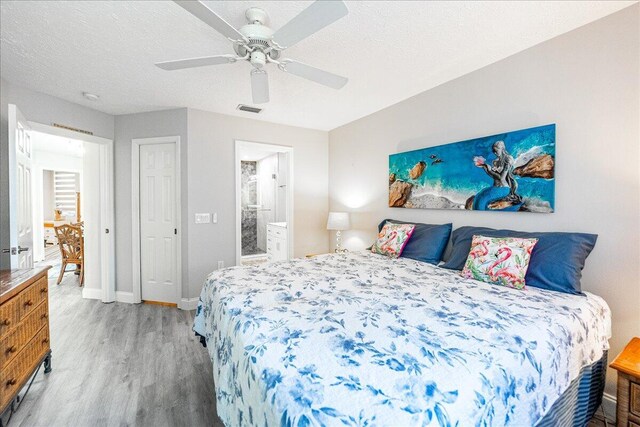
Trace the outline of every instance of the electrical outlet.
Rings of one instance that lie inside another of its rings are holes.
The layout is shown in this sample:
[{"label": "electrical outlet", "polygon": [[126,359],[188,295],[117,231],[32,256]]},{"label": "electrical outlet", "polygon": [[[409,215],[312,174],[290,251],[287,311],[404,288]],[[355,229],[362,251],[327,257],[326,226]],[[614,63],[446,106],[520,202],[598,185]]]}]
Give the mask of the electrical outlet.
[{"label": "electrical outlet", "polygon": [[213,213],[213,223],[217,223],[218,221],[218,217],[217,212],[215,213]]},{"label": "electrical outlet", "polygon": [[218,269],[220,269],[224,268],[224,261],[218,261]]}]

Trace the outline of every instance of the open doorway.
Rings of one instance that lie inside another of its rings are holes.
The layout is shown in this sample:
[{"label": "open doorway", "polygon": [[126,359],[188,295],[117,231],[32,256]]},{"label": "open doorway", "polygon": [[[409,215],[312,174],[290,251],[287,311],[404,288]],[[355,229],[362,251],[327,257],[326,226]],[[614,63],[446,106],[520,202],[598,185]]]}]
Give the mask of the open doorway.
[{"label": "open doorway", "polygon": [[236,265],[250,265],[287,260],[291,258],[293,251],[292,203],[293,199],[292,159],[293,153],[292,147],[241,141],[236,142]]},{"label": "open doorway", "polygon": [[15,105],[8,104],[8,121],[9,135],[7,149],[9,164],[8,171],[9,213],[8,218],[9,248],[2,248],[2,264],[17,268],[29,269],[40,262],[55,266],[50,273],[56,283],[65,258],[58,244],[61,238],[56,229],[61,226],[70,227],[77,232],[69,250],[82,256],[66,257],[69,281],[75,285],[76,292],[85,298],[100,299],[104,302],[115,301],[115,268],[113,245],[113,141],[79,131],[28,121]]},{"label": "open doorway", "polygon": [[[93,144],[74,139],[33,131],[31,135],[32,147],[32,176],[33,236],[34,240],[33,253],[35,266],[51,265],[49,272],[49,281],[65,286],[71,286],[75,289],[84,285],[87,262],[84,249],[87,245],[91,248],[99,239],[98,231],[93,223],[97,218],[89,213],[90,222],[86,228],[83,213],[96,197],[99,189],[86,173],[96,168],[96,157],[90,155],[85,160],[85,151],[94,151]],[[93,265],[89,265],[89,277],[94,277]],[[80,296],[80,289],[76,291]]]}]

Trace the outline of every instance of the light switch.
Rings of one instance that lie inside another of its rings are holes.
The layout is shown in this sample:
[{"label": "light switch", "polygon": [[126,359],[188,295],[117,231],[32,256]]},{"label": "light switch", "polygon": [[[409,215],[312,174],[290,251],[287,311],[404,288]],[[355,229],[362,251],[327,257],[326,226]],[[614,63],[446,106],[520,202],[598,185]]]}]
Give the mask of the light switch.
[{"label": "light switch", "polygon": [[214,224],[218,222],[218,218],[217,213],[213,213],[213,222]]},{"label": "light switch", "polygon": [[201,224],[210,223],[211,221],[211,217],[210,213],[196,213],[195,216],[195,223],[197,224]]}]

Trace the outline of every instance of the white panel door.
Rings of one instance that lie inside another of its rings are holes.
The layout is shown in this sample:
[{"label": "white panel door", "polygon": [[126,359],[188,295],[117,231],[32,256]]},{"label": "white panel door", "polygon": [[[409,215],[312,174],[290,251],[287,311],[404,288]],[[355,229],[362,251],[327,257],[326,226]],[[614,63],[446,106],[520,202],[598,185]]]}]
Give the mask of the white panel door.
[{"label": "white panel door", "polygon": [[15,105],[9,103],[8,108],[9,152],[9,204],[10,238],[11,268],[33,268],[33,247],[32,182],[32,150],[30,130],[27,120]]},{"label": "white panel door", "polygon": [[175,175],[176,167],[175,144],[149,144],[140,146],[140,236],[141,300],[171,303],[177,303],[176,299],[177,291],[177,260],[176,247],[177,243],[176,226],[176,182]]}]

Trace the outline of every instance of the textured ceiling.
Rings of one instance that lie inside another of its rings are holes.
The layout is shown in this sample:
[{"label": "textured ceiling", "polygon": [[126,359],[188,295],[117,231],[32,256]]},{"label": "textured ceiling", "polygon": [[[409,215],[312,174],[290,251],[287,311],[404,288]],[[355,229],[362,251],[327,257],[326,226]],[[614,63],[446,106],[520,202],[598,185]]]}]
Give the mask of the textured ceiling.
[{"label": "textured ceiling", "polygon": [[[310,128],[329,130],[359,118],[621,9],[633,3],[629,1],[499,1],[483,2],[461,1],[366,1],[348,2],[349,15],[286,51],[285,56],[349,77],[350,81],[342,90],[336,91],[279,71],[275,66],[269,66],[271,101],[260,115],[236,111],[237,103],[251,104],[249,63],[240,63],[169,72],[157,69],[155,62],[192,57],[233,53],[231,43],[171,1],[4,1],[0,2],[0,73],[7,81],[112,114],[120,114],[178,107],[188,107]],[[208,4],[236,28],[244,24],[244,10],[257,5],[270,12],[272,28],[276,29],[309,5],[310,1],[217,1]],[[100,95],[100,101],[92,102],[82,97],[83,90]]]}]

